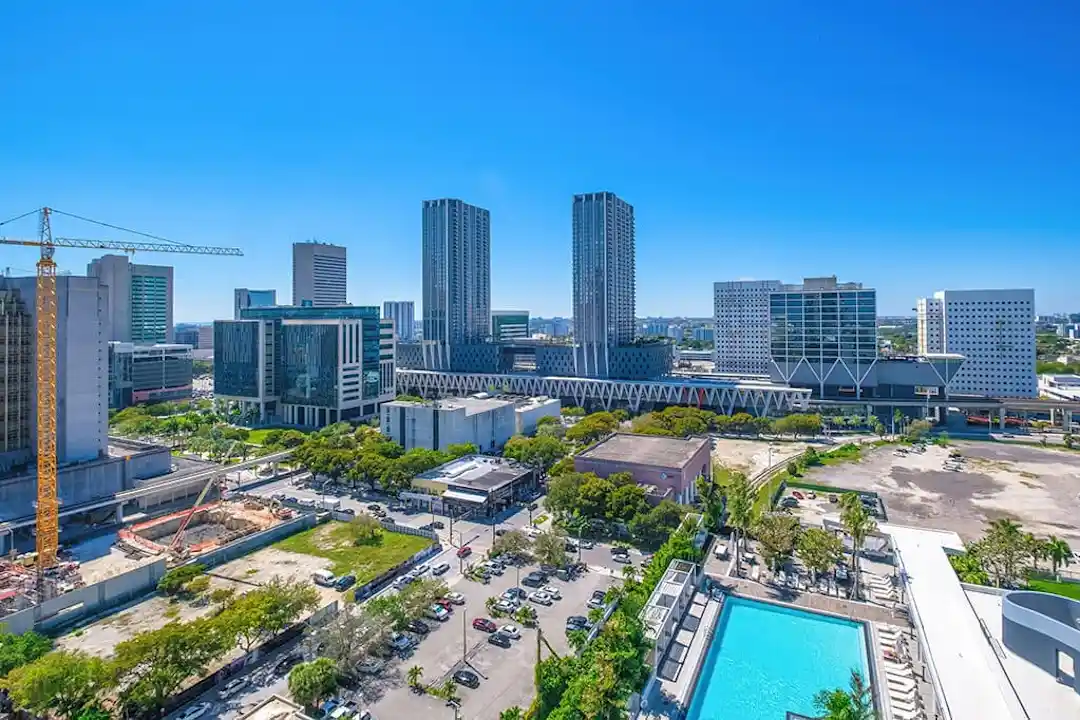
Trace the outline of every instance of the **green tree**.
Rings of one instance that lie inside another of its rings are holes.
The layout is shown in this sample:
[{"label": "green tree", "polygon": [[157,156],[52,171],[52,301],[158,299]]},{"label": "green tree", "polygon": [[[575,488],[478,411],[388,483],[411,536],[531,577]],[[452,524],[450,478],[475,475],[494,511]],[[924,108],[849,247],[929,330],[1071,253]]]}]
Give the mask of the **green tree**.
[{"label": "green tree", "polygon": [[758,518],[753,527],[753,533],[760,546],[763,558],[768,566],[775,570],[793,554],[801,532],[798,518],[787,513],[765,513]]},{"label": "green tree", "polygon": [[845,690],[841,688],[820,691],[814,698],[815,708],[823,714],[819,720],[877,720],[870,688],[857,670],[852,669],[849,690]]},{"label": "green tree", "polygon": [[51,714],[61,718],[76,718],[83,710],[92,706],[114,686],[113,676],[107,663],[102,659],[80,651],[59,650],[45,655],[33,662],[13,670],[3,682],[16,706],[42,715]]},{"label": "green tree", "polygon": [[608,513],[608,506],[611,494],[614,490],[613,484],[605,478],[601,478],[591,473],[587,473],[584,481],[578,489],[578,511],[587,518],[605,518]]},{"label": "green tree", "polygon": [[1046,539],[1040,538],[1031,533],[1025,533],[1023,540],[1024,549],[1032,561],[1032,570],[1039,571],[1039,562],[1048,558],[1048,543]]},{"label": "green tree", "polygon": [[873,432],[882,438],[887,434],[887,430],[885,426],[880,419],[875,416],[871,421],[871,425]]},{"label": "green tree", "polygon": [[732,474],[731,478],[725,490],[726,509],[728,516],[728,524],[733,530],[736,568],[739,568],[740,551],[746,535],[752,523],[754,497],[748,481],[744,474],[737,472]]},{"label": "green tree", "polygon": [[114,652],[113,665],[118,677],[122,678],[122,688],[119,695],[120,703],[127,711],[135,713],[151,713],[164,706],[167,699],[177,692],[188,678],[205,673],[211,663],[233,646],[235,639],[226,626],[214,618],[196,620],[189,623],[171,622],[158,629],[141,633],[117,645]]},{"label": "green tree", "polygon": [[919,420],[910,422],[905,432],[905,438],[912,442],[917,442],[923,440],[928,435],[932,428],[931,423],[927,420]]},{"label": "green tree", "polygon": [[819,575],[833,568],[843,555],[843,542],[835,535],[821,527],[812,527],[802,532],[798,539],[797,548],[797,553],[816,581]]},{"label": "green tree", "polygon": [[204,574],[190,579],[183,587],[183,593],[188,596],[195,597],[207,591],[210,586],[210,578]]},{"label": "green tree", "polygon": [[1046,548],[1047,556],[1051,563],[1053,573],[1056,578],[1060,579],[1058,572],[1061,567],[1067,567],[1072,561],[1074,554],[1067,542],[1055,536],[1051,535],[1048,539]]},{"label": "green tree", "polygon": [[518,706],[514,706],[505,710],[500,713],[499,720],[525,720],[525,712]]},{"label": "green tree", "polygon": [[898,409],[894,409],[893,418],[893,435],[897,434],[898,427],[902,428],[905,417],[903,411],[897,408]]},{"label": "green tree", "polygon": [[157,587],[158,591],[168,595],[175,595],[183,592],[186,585],[192,580],[205,572],[206,566],[202,564],[196,563],[194,564],[182,565],[166,572],[159,581]]},{"label": "green tree", "polygon": [[970,546],[992,578],[996,587],[1016,587],[1020,585],[1026,568],[1026,561],[1029,556],[1024,535],[1019,524],[1007,518],[1001,518],[990,523],[984,537]]},{"label": "green tree", "polygon": [[384,529],[379,519],[370,514],[365,512],[361,512],[354,517],[350,522],[353,534],[355,538],[355,544],[360,545],[374,544],[378,541],[382,534]]},{"label": "green tree", "polygon": [[301,617],[305,612],[313,610],[318,606],[319,592],[311,585],[304,582],[283,581],[275,576],[270,582],[235,599],[219,617],[239,641],[245,652],[249,652],[257,645],[281,632]]},{"label": "green tree", "polygon": [[657,547],[678,527],[684,514],[684,509],[672,501],[665,499],[656,506],[645,512],[640,513],[633,518],[629,524],[630,533],[637,539],[639,543],[647,547]]},{"label": "green tree", "polygon": [[33,662],[40,658],[50,651],[52,647],[52,641],[48,638],[33,631],[29,631],[19,635],[12,634],[4,631],[0,623],[0,677],[3,677],[16,668]]},{"label": "green tree", "polygon": [[969,549],[969,551],[961,554],[952,554],[948,556],[950,564],[961,582],[978,585],[990,585],[989,576],[983,567],[977,555]]},{"label": "green tree", "polygon": [[324,657],[320,657],[310,662],[301,663],[293,667],[288,676],[288,688],[293,698],[307,708],[316,708],[322,700],[332,695],[338,686],[339,676],[337,668],[333,661]]},{"label": "green tree", "polygon": [[580,507],[579,496],[580,488],[585,478],[581,473],[570,472],[552,478],[548,484],[548,491],[544,503],[546,508],[559,517],[567,516]]},{"label": "green tree", "polygon": [[500,555],[508,555],[520,558],[529,558],[531,554],[532,543],[528,537],[520,530],[510,530],[500,536],[496,537],[492,545],[491,554],[494,558]]},{"label": "green tree", "polygon": [[695,487],[698,499],[704,513],[707,529],[713,532],[719,530],[723,521],[724,501],[723,489],[719,483],[703,476],[698,476],[695,481]]},{"label": "green tree", "polygon": [[567,454],[567,448],[558,438],[548,435],[540,435],[530,438],[521,435],[510,438],[504,447],[504,456],[515,460],[541,471],[546,471]]},{"label": "green tree", "polygon": [[582,418],[569,428],[566,435],[567,439],[575,442],[588,443],[593,442],[615,431],[619,424],[610,412],[597,412]]},{"label": "green tree", "polygon": [[227,605],[232,601],[236,594],[236,589],[229,587],[219,587],[211,591],[208,597],[209,601],[220,611],[224,610]]},{"label": "green tree", "polygon": [[841,523],[847,533],[852,540],[852,564],[854,580],[852,591],[854,598],[858,599],[861,585],[861,570],[859,558],[866,538],[871,534],[877,531],[877,523],[869,514],[857,493],[847,493],[841,497]]},{"label": "green tree", "polygon": [[586,414],[585,409],[577,406],[561,407],[561,415],[565,417],[584,417]]},{"label": "green tree", "polygon": [[449,444],[446,450],[447,454],[455,458],[478,454],[479,450],[478,446],[472,443]]},{"label": "green tree", "polygon": [[420,681],[423,675],[423,668],[418,665],[412,665],[407,672],[406,677],[408,685],[413,688],[420,688]]},{"label": "green tree", "polygon": [[533,555],[539,563],[563,568],[567,563],[567,558],[565,550],[566,542],[566,535],[562,530],[555,529],[536,535],[533,544]]}]

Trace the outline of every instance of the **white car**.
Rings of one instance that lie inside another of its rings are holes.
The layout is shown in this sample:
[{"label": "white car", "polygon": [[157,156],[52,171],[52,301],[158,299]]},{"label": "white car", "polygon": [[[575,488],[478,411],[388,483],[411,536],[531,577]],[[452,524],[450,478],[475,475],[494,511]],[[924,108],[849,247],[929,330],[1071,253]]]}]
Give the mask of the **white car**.
[{"label": "white car", "polygon": [[445,598],[455,605],[461,605],[465,604],[465,597],[461,593],[452,591],[453,592],[448,592],[445,596]]},{"label": "white car", "polygon": [[438,576],[443,574],[449,571],[451,567],[449,563],[445,562],[441,562],[432,567],[431,571],[434,576]]},{"label": "white car", "polygon": [[518,606],[515,602],[501,598],[494,606],[495,610],[500,612],[509,614],[515,612]]},{"label": "white car", "polygon": [[492,573],[501,576],[504,572],[503,565],[493,562],[487,562],[483,565]]},{"label": "white car", "polygon": [[176,720],[195,720],[206,714],[212,707],[211,703],[207,702],[203,702],[188,707],[183,712],[176,716]]},{"label": "white car", "polygon": [[248,678],[237,678],[228,682],[222,689],[219,694],[221,698],[227,698],[239,692],[248,682]]},{"label": "white car", "polygon": [[546,606],[550,606],[552,603],[551,597],[542,591],[534,591],[528,595],[528,600],[534,603]]},{"label": "white car", "polygon": [[418,577],[423,575],[428,572],[431,568],[430,564],[424,563],[414,568],[413,573]]},{"label": "white car", "polygon": [[517,626],[511,624],[507,624],[499,627],[499,632],[513,639],[519,639],[521,636],[520,631]]},{"label": "white car", "polygon": [[544,593],[554,600],[561,600],[561,593],[556,587],[548,585],[540,589]]}]

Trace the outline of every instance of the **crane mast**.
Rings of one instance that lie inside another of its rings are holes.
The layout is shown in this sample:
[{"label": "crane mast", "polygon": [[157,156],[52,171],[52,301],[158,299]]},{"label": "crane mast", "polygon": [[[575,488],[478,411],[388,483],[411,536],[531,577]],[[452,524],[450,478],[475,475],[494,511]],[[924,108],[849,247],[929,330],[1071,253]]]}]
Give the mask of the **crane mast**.
[{"label": "crane mast", "polygon": [[[0,237],[0,245],[38,247],[41,253],[37,264],[35,308],[36,314],[36,375],[37,389],[36,438],[37,468],[36,539],[38,582],[42,583],[45,571],[56,566],[59,547],[58,461],[57,454],[57,305],[55,249],[59,247],[120,250],[129,253],[140,251],[209,255],[242,256],[243,252],[236,248],[197,246],[174,243],[158,237],[44,207],[39,210],[38,238],[34,241]],[[52,237],[51,218],[54,213],[71,217],[115,230],[120,230],[148,238],[154,242],[120,242]],[[12,219],[18,220],[33,212]]]}]

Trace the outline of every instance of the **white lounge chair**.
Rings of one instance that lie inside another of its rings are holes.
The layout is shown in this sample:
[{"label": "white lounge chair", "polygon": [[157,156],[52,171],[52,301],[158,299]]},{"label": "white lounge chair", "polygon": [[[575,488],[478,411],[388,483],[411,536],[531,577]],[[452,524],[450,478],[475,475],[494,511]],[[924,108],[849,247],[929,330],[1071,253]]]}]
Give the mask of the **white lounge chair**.
[{"label": "white lounge chair", "polygon": [[892,707],[892,716],[898,720],[924,720],[925,716],[924,712],[918,709],[914,710],[906,710],[894,707]]},{"label": "white lounge chair", "polygon": [[877,631],[879,635],[883,635],[896,636],[903,634],[903,630],[895,626],[876,626]]},{"label": "white lounge chair", "polygon": [[921,710],[920,706],[907,702],[898,701],[890,697],[890,706],[895,711],[917,712]]},{"label": "white lounge chair", "polygon": [[914,679],[915,676],[913,671],[909,668],[900,666],[894,669],[886,667],[884,670],[887,676],[908,679]]},{"label": "white lounge chair", "polygon": [[890,689],[894,688],[903,692],[912,692],[917,690],[917,684],[913,679],[891,676],[887,678],[887,683]]}]

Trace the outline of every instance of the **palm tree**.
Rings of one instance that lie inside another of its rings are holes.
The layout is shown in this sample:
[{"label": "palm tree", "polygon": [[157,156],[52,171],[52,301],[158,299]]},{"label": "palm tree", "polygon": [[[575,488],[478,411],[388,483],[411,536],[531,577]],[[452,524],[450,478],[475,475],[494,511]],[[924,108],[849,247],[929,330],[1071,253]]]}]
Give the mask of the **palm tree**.
[{"label": "palm tree", "polygon": [[581,540],[582,534],[589,524],[588,519],[584,517],[575,509],[573,516],[565,522],[567,530],[573,533],[577,539],[577,562],[581,563],[581,551],[582,553]]},{"label": "palm tree", "polygon": [[896,435],[896,429],[898,425],[902,427],[904,417],[904,413],[898,408],[894,410],[893,417],[893,434]]},{"label": "palm tree", "polygon": [[1032,561],[1032,567],[1035,571],[1039,571],[1039,561],[1047,558],[1047,540],[1037,537],[1032,533],[1027,533],[1024,538],[1024,545],[1026,550]]},{"label": "palm tree", "polygon": [[407,672],[406,678],[410,687],[417,689],[420,687],[420,680],[423,674],[423,668],[418,665],[413,665]]},{"label": "palm tree", "polygon": [[855,493],[846,493],[841,500],[841,522],[845,530],[852,540],[852,561],[854,580],[852,592],[852,597],[857,600],[859,596],[861,580],[861,573],[859,561],[860,552],[867,536],[877,531],[877,524],[867,511],[863,504],[859,495]]},{"label": "palm tree", "polygon": [[740,552],[743,539],[752,522],[753,499],[748,480],[742,473],[734,473],[726,489],[726,502],[728,517],[728,524],[734,531],[735,565],[737,573],[740,566]]},{"label": "palm tree", "polygon": [[874,709],[869,687],[864,681],[860,673],[856,670],[852,670],[850,682],[850,690],[846,691],[841,688],[820,691],[814,698],[814,704],[816,709],[823,713],[820,720],[877,720],[877,715]]},{"label": "palm tree", "polygon": [[514,706],[505,710],[500,713],[499,720],[524,720],[525,716],[523,710],[518,706]]},{"label": "palm tree", "polygon": [[1053,575],[1059,580],[1058,572],[1059,568],[1068,566],[1074,557],[1074,554],[1067,542],[1055,536],[1051,535],[1046,541],[1046,557],[1051,561]]}]

